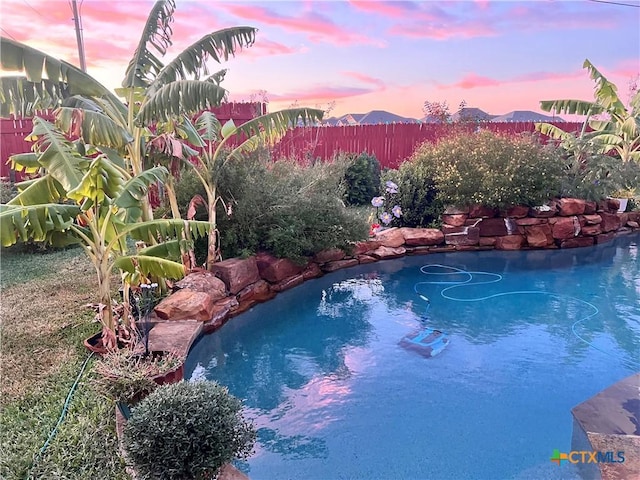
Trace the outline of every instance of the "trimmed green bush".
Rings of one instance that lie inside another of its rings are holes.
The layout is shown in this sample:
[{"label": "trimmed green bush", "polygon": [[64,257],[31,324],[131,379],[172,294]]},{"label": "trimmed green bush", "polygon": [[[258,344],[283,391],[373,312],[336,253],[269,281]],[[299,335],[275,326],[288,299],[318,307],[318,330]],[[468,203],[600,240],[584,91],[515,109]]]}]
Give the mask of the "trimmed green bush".
[{"label": "trimmed green bush", "polygon": [[240,400],[230,394],[226,388],[213,381],[183,382],[159,387],[132,410],[132,414],[124,429],[124,447],[139,474],[145,479],[213,479],[223,465],[235,458],[246,459],[251,454],[256,435],[254,426],[242,416],[242,405]]},{"label": "trimmed green bush", "polygon": [[380,177],[381,173],[380,164],[375,156],[364,152],[357,156],[352,155],[347,158],[351,163],[347,168],[345,174],[346,191],[345,198],[345,202],[349,205],[368,205],[373,197],[378,195],[380,190]]}]

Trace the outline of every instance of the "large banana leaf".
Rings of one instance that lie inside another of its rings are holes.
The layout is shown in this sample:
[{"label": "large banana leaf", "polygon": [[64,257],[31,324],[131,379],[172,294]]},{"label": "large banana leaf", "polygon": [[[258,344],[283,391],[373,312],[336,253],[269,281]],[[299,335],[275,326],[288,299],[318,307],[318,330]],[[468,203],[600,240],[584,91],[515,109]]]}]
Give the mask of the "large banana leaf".
[{"label": "large banana leaf", "polygon": [[65,192],[62,186],[52,176],[46,175],[29,182],[26,188],[22,188],[25,182],[19,188],[19,193],[6,204],[10,205],[14,205],[31,206],[57,202],[65,197]]},{"label": "large banana leaf", "polygon": [[256,136],[260,138],[267,144],[273,144],[280,140],[287,130],[296,126],[300,123],[304,125],[310,124],[321,121],[324,113],[321,109],[296,108],[294,109],[287,109],[263,115],[255,118],[235,128],[234,134],[248,138]]},{"label": "large banana leaf", "polygon": [[82,138],[85,143],[97,146],[103,146],[122,151],[127,144],[133,141],[133,138],[128,131],[114,121],[110,117],[99,111],[94,111],[87,109],[62,107],[56,110],[56,124],[65,133]]},{"label": "large banana leaf", "polygon": [[110,204],[112,200],[120,195],[128,177],[126,173],[103,156],[99,156],[93,160],[76,187],[67,191],[68,198],[81,202],[85,199],[89,199],[93,202],[99,204]]},{"label": "large banana leaf", "polygon": [[556,126],[548,123],[536,123],[535,128],[542,134],[554,139],[561,140],[566,140],[573,137],[572,133],[567,132]]},{"label": "large banana leaf", "polygon": [[126,88],[135,87],[147,87],[162,69],[164,64],[151,52],[150,47],[154,48],[161,56],[165,55],[168,47],[171,43],[172,30],[170,24],[173,20],[173,16],[175,9],[175,0],[159,0],[154,5],[148,17],[136,50],[128,65],[122,85]]},{"label": "large banana leaf", "polygon": [[[168,84],[177,80],[185,80],[191,78],[198,80],[201,76],[209,74],[207,67],[207,60],[212,59],[218,63],[228,60],[229,56],[234,56],[237,50],[251,46],[255,41],[256,28],[245,26],[241,26],[220,30],[206,35],[185,49],[173,60],[164,67],[158,74],[150,89],[153,92]],[[218,72],[214,78],[215,83],[219,85],[223,73]]]},{"label": "large banana leaf", "polygon": [[226,90],[210,82],[194,80],[179,80],[163,86],[144,102],[137,115],[136,122],[139,126],[147,126],[157,122],[162,122],[179,118],[184,114],[193,114],[219,105],[226,97]]},{"label": "large banana leaf", "polygon": [[141,200],[147,193],[150,185],[156,182],[161,182],[165,181],[168,175],[168,171],[164,166],[159,166],[144,171],[127,181],[122,187],[120,194],[114,199],[114,203],[117,207],[127,209],[139,207]]},{"label": "large banana leaf", "polygon": [[[35,84],[40,84],[40,88],[34,84],[34,89],[43,88],[53,99],[61,101],[69,95],[77,95],[106,98],[115,105],[119,105],[120,110],[125,109],[124,105],[105,87],[92,77],[78,68],[64,61],[56,59],[36,49],[5,37],[0,37],[0,65],[4,71],[23,72],[26,76],[26,80]],[[58,83],[64,84],[54,90],[53,85]],[[56,98],[54,94],[59,94],[61,98]]]},{"label": "large banana leaf", "polygon": [[153,275],[158,277],[176,279],[182,278],[186,273],[185,266],[181,263],[166,259],[154,256],[138,255],[122,256],[116,259],[114,266],[130,273],[134,273],[137,269],[145,276]]},{"label": "large banana leaf", "polygon": [[[213,112],[209,111],[203,111],[198,117],[195,123],[195,127],[198,133],[198,137],[207,142],[216,142],[221,140],[221,131],[222,127],[219,121]],[[200,146],[204,146],[204,144]]]},{"label": "large banana leaf", "polygon": [[194,221],[196,220],[187,221],[179,219],[159,219],[125,226],[121,231],[120,235],[125,235],[129,234],[133,239],[146,241],[149,238],[175,239],[180,237],[185,228],[189,228],[191,234],[194,239],[205,237],[210,229],[210,223],[205,221]]},{"label": "large banana leaf", "polygon": [[47,110],[57,107],[61,99],[68,95],[68,91],[65,84],[61,82],[55,82],[44,78],[40,83],[29,82],[24,76],[4,76],[0,78],[0,115],[7,118],[12,112],[17,116],[32,116],[39,110]]},{"label": "large banana leaf", "polygon": [[33,174],[38,172],[42,167],[39,161],[40,155],[36,153],[25,153],[21,154],[17,154],[9,156],[9,160],[12,169],[18,172],[23,172],[27,174]]},{"label": "large banana leaf", "polygon": [[71,190],[76,188],[82,179],[87,166],[90,160],[81,156],[78,152],[73,143],[66,139],[62,133],[51,123],[39,117],[34,117],[33,122],[33,131],[27,139],[35,140],[34,148],[41,153],[39,163],[47,170],[48,174],[57,180],[63,187],[67,191]]},{"label": "large banana leaf", "polygon": [[595,96],[598,104],[602,106],[607,111],[612,114],[625,115],[627,114],[626,108],[623,102],[619,98],[616,85],[608,81],[588,59],[586,59],[583,64],[583,68],[585,68],[589,71],[591,79],[595,81],[596,85],[595,90]]},{"label": "large banana leaf", "polygon": [[51,233],[55,231],[62,232],[68,230],[76,216],[80,211],[79,206],[50,203],[30,206],[0,205],[0,237],[2,246],[10,246],[20,241],[27,241],[31,239],[37,241],[44,241],[51,238]]},{"label": "large banana leaf", "polygon": [[554,111],[559,114],[564,113],[564,114],[587,115],[595,115],[604,112],[604,108],[596,103],[587,101],[568,99],[563,100],[541,101],[540,104],[540,108],[545,111]]},{"label": "large banana leaf", "polygon": [[178,261],[181,257],[181,240],[171,240],[159,244],[143,248],[138,251],[138,254],[153,257],[158,257],[172,259]]}]

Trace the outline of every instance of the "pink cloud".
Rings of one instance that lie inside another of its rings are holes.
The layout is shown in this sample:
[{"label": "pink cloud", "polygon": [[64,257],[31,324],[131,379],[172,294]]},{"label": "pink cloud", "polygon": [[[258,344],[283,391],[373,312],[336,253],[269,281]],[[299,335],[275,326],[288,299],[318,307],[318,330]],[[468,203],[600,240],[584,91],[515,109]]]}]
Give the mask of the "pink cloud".
[{"label": "pink cloud", "polygon": [[348,98],[368,94],[372,89],[352,87],[335,87],[319,86],[297,91],[286,92],[279,94],[268,93],[269,100],[280,101],[315,101],[328,101],[343,98]]},{"label": "pink cloud", "polygon": [[343,72],[343,74],[349,77],[353,78],[362,82],[374,85],[382,89],[385,87],[385,83],[381,80],[367,75],[359,72],[348,71]]},{"label": "pink cloud", "polygon": [[452,38],[470,38],[492,36],[498,34],[490,25],[479,22],[464,24],[453,24],[441,23],[437,24],[425,22],[424,23],[409,25],[396,25],[390,28],[388,34],[403,36],[420,39],[421,38],[427,38],[435,40],[446,40]]},{"label": "pink cloud", "polygon": [[350,0],[349,4],[357,9],[371,13],[374,13],[389,17],[399,17],[403,18],[416,11],[416,5],[411,2],[397,1],[388,1],[354,0]]},{"label": "pink cloud", "polygon": [[222,3],[218,5],[233,15],[244,19],[282,28],[292,32],[307,34],[312,42],[320,42],[324,41],[340,45],[355,44],[372,44],[382,46],[381,42],[353,32],[347,29],[343,29],[328,18],[312,11],[306,11],[296,16],[288,16],[282,15],[272,10],[254,5],[226,4]]},{"label": "pink cloud", "polygon": [[469,89],[483,87],[497,86],[501,83],[497,80],[488,77],[480,76],[473,73],[464,76],[462,80],[450,86],[450,87],[457,88]]}]

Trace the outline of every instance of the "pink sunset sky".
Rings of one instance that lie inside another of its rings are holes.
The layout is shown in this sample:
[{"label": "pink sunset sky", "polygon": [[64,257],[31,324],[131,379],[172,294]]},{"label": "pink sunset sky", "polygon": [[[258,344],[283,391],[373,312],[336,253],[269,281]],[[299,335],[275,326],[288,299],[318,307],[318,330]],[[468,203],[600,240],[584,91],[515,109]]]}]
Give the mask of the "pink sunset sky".
[{"label": "pink sunset sky", "polygon": [[[525,2],[507,1],[254,1],[176,0],[173,42],[165,61],[207,33],[232,26],[247,25],[259,28],[256,44],[222,65],[230,70],[223,85],[229,90],[231,100],[269,99],[269,111],[296,105],[325,108],[334,105],[329,114],[364,113],[377,108],[420,119],[425,100],[448,103],[453,113],[461,101],[496,115],[515,110],[540,111],[539,101],[563,98],[593,99],[593,83],[581,65],[586,58],[619,87],[620,96],[627,101],[630,82],[640,71],[640,0],[618,0],[619,5],[593,0],[571,1],[542,0]],[[79,0],[88,71],[109,88],[118,88],[153,3],[147,0]],[[2,34],[78,65],[77,45],[69,0],[0,0]],[[211,71],[223,68],[212,64]]]}]

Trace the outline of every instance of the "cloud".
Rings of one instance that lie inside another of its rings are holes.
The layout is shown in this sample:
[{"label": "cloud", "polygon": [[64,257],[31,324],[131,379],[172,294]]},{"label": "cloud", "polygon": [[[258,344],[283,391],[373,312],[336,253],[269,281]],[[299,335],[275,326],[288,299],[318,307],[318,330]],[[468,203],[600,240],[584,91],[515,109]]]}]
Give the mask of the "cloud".
[{"label": "cloud", "polygon": [[403,18],[415,12],[418,8],[416,4],[412,2],[402,1],[383,1],[379,0],[375,1],[367,0],[350,0],[350,5],[355,8],[366,12],[378,14],[386,17]]},{"label": "cloud", "polygon": [[319,86],[306,89],[281,93],[269,93],[268,96],[270,100],[281,102],[288,101],[292,102],[297,101],[329,101],[337,99],[354,97],[370,93],[374,90],[368,88]]},{"label": "cloud", "polygon": [[353,71],[345,71],[341,74],[353,78],[361,82],[371,84],[381,89],[385,89],[385,82],[377,78],[372,77],[362,73]]},{"label": "cloud", "polygon": [[355,44],[370,44],[380,46],[385,46],[382,42],[342,28],[328,18],[321,14],[313,11],[306,11],[296,15],[283,15],[270,9],[253,5],[247,5],[222,3],[218,6],[236,17],[280,28],[290,32],[306,34],[313,43],[327,42],[343,46]]},{"label": "cloud", "polygon": [[533,72],[502,79],[493,78],[472,73],[467,74],[460,80],[454,83],[444,85],[442,84],[438,85],[438,89],[468,89],[503,86],[508,84],[512,84],[547,81],[562,82],[576,79],[584,76],[584,72],[576,70],[568,72]]}]

